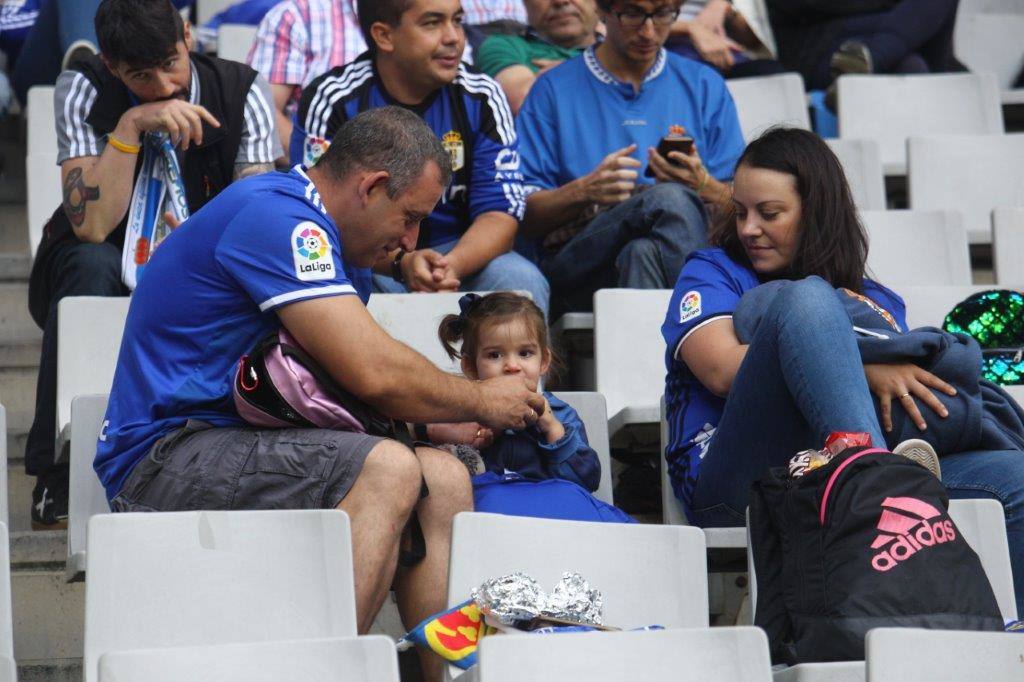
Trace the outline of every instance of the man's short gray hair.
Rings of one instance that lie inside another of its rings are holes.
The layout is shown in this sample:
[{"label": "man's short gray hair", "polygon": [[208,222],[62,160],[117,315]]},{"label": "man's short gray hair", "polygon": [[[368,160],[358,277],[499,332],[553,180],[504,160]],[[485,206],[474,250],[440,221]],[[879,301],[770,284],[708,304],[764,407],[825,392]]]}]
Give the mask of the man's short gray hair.
[{"label": "man's short gray hair", "polygon": [[343,178],[356,169],[387,172],[390,177],[386,187],[387,194],[392,199],[408,190],[421,175],[427,163],[432,161],[440,168],[442,186],[447,187],[451,174],[451,157],[433,131],[416,114],[397,106],[387,106],[365,111],[343,124],[334,136],[328,149],[317,165],[324,168],[337,179]]}]

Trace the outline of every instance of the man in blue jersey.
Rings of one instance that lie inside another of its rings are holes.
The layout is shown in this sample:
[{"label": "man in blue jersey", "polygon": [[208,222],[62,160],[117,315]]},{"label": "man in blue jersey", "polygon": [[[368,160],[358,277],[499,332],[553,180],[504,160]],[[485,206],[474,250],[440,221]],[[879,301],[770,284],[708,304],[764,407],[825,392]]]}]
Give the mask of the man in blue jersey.
[{"label": "man in blue jersey", "polygon": [[[744,144],[734,105],[722,78],[709,67],[667,52],[663,45],[679,12],[680,0],[598,0],[599,14],[606,27],[606,40],[539,77],[521,109],[517,121],[528,201],[522,232],[537,239],[539,261],[553,288],[553,309],[590,310],[593,291],[603,287],[672,288],[688,252],[705,245],[709,208],[727,205],[731,198],[730,179]],[[672,133],[693,138],[691,152],[673,151],[664,156],[657,151],[660,139]]]},{"label": "man in blue jersey", "polygon": [[[444,372],[378,328],[363,305],[370,293],[366,269],[401,246],[414,246],[421,221],[432,211],[450,177],[450,157],[433,134],[413,113],[389,106],[356,116],[338,131],[334,145],[314,169],[262,175],[232,185],[173,232],[156,253],[133,296],[94,466],[115,511],[222,509],[339,508],[351,516],[359,629],[366,632],[394,580],[403,619],[409,627],[444,607],[452,516],[473,506],[466,468],[447,453],[420,447],[415,453],[401,444],[365,434],[322,429],[257,429],[246,426],[233,405],[232,388],[236,364],[257,342],[283,325],[307,352],[347,391],[393,419],[416,423],[478,421],[493,429],[524,428],[544,409],[543,399],[516,376],[476,383]],[[414,508],[426,543],[426,557],[413,567],[395,570],[401,533]],[[440,662],[423,661],[439,673]],[[421,498],[421,480],[430,492]]]},{"label": "man in blue jersey", "polygon": [[452,157],[453,178],[436,210],[425,221],[418,243],[410,253],[398,249],[374,276],[375,291],[388,292],[462,290],[526,290],[546,312],[549,294],[547,282],[535,265],[511,250],[525,206],[517,138],[513,119],[505,96],[496,82],[460,63],[466,42],[459,0],[360,0],[357,15],[370,50],[350,65],[335,68],[308,84],[300,100],[290,147],[291,162],[313,165],[340,126],[359,112],[389,104],[401,106],[418,114],[436,134]]}]

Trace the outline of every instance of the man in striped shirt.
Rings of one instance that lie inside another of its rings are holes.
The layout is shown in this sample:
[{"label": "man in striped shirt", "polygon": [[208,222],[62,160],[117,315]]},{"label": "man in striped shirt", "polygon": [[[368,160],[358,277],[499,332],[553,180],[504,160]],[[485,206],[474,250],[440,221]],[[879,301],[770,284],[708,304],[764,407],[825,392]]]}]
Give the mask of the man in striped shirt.
[{"label": "man in striped shirt", "polygon": [[291,162],[313,166],[343,123],[362,111],[395,103],[419,114],[452,155],[453,177],[439,206],[424,220],[416,249],[409,253],[397,249],[375,269],[374,291],[387,292],[462,290],[526,290],[545,312],[548,298],[548,283],[534,264],[511,250],[525,206],[516,133],[507,101],[496,81],[461,64],[465,41],[460,0],[359,0],[359,15],[364,36],[373,44],[369,52],[345,67],[337,67],[311,82],[302,93],[290,146]]},{"label": "man in striped shirt", "polygon": [[269,82],[273,98],[279,136],[286,150],[291,135],[292,125],[291,120],[301,89],[316,77],[335,67],[351,63],[367,48],[356,17],[355,0],[283,0],[269,11],[260,22],[254,42],[247,59],[248,63]]},{"label": "man in striped shirt", "polygon": [[234,180],[270,170],[274,158],[280,155],[267,84],[248,66],[191,53],[191,30],[168,0],[102,0],[95,19],[101,55],[75,62],[58,78],[55,94],[56,135],[64,199],[45,227],[30,279],[29,306],[35,321],[44,329],[35,418],[26,446],[26,470],[39,478],[33,498],[33,522],[36,527],[55,528],[67,522],[67,465],[54,466],[57,332],[57,306],[62,297],[79,295],[120,296],[128,293],[162,238]]}]

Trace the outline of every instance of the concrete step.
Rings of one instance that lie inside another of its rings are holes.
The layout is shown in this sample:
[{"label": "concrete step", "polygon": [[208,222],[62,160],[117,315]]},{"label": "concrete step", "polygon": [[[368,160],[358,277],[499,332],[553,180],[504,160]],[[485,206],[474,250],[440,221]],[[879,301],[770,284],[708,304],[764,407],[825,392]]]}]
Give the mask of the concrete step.
[{"label": "concrete step", "polygon": [[19,682],[82,682],[82,659],[77,657],[72,659],[62,659],[39,661],[18,661],[17,670]]},{"label": "concrete step", "polygon": [[[12,534],[23,532],[37,535],[41,533],[31,533],[31,514],[32,494],[35,484],[35,477],[25,474],[23,460],[9,460],[7,473],[8,477],[8,527]],[[66,553],[66,549],[61,550]]]},{"label": "concrete step", "polygon": [[[11,252],[21,254],[30,254],[29,243],[27,206],[23,200],[16,203],[4,203],[0,200],[0,252]],[[0,185],[5,185],[5,180],[0,177]],[[24,156],[20,164],[24,166]],[[0,195],[4,194],[4,190],[0,190]]]},{"label": "concrete step", "polygon": [[30,256],[27,252],[23,253],[19,251],[0,251],[0,281],[19,281],[24,282],[28,280],[31,269],[32,262]]},{"label": "concrete step", "polygon": [[0,367],[0,402],[6,407],[8,429],[18,432],[26,431],[31,424],[34,413],[36,384],[38,371],[35,367]]},{"label": "concrete step", "polygon": [[14,632],[14,651],[16,660],[20,663],[31,661],[52,662],[56,659],[77,659],[83,655],[84,615],[84,582],[66,583],[62,566],[59,570],[14,570],[11,577]]},{"label": "concrete step", "polygon": [[66,562],[67,548],[67,531],[11,531],[10,536],[10,550],[12,571],[46,571],[63,570]]},{"label": "concrete step", "polygon": [[28,309],[28,281],[8,281],[0,283],[0,343],[19,343],[39,338],[39,329],[33,320]]}]

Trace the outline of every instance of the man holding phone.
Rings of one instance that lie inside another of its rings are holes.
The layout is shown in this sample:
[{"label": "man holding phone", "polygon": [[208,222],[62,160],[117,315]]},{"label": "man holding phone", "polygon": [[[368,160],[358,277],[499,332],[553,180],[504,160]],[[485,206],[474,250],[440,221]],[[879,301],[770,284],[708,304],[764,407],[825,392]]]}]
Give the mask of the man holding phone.
[{"label": "man holding phone", "polygon": [[536,240],[539,261],[552,286],[552,313],[591,309],[593,292],[602,287],[671,288],[688,253],[707,244],[708,207],[726,206],[732,197],[729,181],[744,144],[735,107],[721,76],[707,66],[670,54],[662,47],[679,12],[681,0],[598,0],[598,10],[607,32],[604,41],[541,76],[530,91],[517,119],[526,188],[530,194],[521,232]]}]

